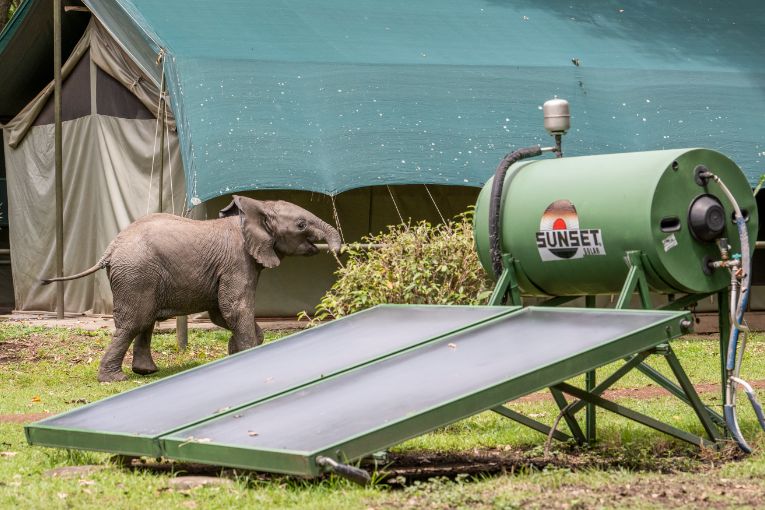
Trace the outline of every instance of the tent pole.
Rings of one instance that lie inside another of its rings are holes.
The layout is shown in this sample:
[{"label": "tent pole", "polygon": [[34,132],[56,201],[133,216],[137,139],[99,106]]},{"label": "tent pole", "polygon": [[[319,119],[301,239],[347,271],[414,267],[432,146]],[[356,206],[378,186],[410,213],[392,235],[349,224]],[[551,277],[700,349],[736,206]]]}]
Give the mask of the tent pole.
[{"label": "tent pole", "polygon": [[[55,161],[56,243],[56,277],[63,277],[63,184],[62,131],[62,36],[61,32],[62,16],[62,0],[54,0],[53,4],[54,38],[54,118],[55,125],[54,144]],[[57,319],[64,319],[64,282],[60,281],[56,285],[56,297]]]},{"label": "tent pole", "polygon": [[[158,212],[163,212],[163,196],[165,140],[166,120],[165,112],[166,106],[163,98],[160,102],[160,110],[158,113],[161,117],[160,159],[159,178],[159,183],[158,187],[159,191],[158,208]],[[176,316],[176,333],[178,350],[182,352],[186,350],[188,342],[188,316]],[[160,95],[162,96],[164,91],[160,89]],[[169,153],[167,157],[172,157]]]},{"label": "tent pole", "polygon": [[[164,119],[165,104],[164,100],[160,100],[161,107],[158,113],[161,117],[160,153],[159,177],[158,192],[159,193],[158,200],[158,212],[163,212],[163,192],[164,170],[164,156],[165,134],[165,117]],[[160,96],[164,92],[160,89]]]}]

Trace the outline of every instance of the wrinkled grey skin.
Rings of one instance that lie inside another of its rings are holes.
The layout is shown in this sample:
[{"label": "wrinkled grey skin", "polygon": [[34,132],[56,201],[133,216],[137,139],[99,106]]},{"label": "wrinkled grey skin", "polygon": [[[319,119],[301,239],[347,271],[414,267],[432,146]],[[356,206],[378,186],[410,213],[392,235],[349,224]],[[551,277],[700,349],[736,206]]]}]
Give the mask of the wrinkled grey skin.
[{"label": "wrinkled grey skin", "polygon": [[227,348],[230,354],[261,344],[264,336],[254,317],[255,291],[261,269],[277,267],[284,256],[317,254],[315,243],[325,241],[334,252],[340,251],[340,236],[335,229],[304,209],[285,201],[260,201],[235,195],[232,203],[221,211],[222,219],[198,221],[167,214],[153,214],[131,224],[112,241],[98,265],[82,273],[64,279],[80,277],[106,266],[114,299],[114,319],[116,332],[100,363],[98,380],[104,382],[126,380],[121,368],[125,354],[134,339],[132,371],[139,374],[150,374],[158,370],[151,356],[150,344],[155,321],[177,316],[207,311],[213,323],[233,332]]}]

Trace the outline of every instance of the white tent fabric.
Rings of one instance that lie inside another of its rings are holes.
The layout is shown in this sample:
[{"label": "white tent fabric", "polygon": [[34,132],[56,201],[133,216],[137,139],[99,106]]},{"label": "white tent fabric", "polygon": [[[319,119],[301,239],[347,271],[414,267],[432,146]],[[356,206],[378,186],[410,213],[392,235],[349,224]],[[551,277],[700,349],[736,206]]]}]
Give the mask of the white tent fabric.
[{"label": "white tent fabric", "polygon": [[[99,22],[92,19],[85,32],[62,67],[62,78],[66,80],[80,60],[89,52],[92,60],[96,65],[119,82],[127,89],[156,117],[158,113],[159,97],[159,86],[146,76]],[[8,144],[15,149],[33,124],[53,93],[53,83],[51,82],[24,108],[2,128],[9,134]],[[175,120],[172,112],[168,109],[167,121],[170,128],[175,130]]]},{"label": "white tent fabric", "polygon": [[[157,212],[158,201],[160,150],[156,119],[121,118],[99,114],[97,108],[98,89],[95,68],[98,63],[94,57],[90,62],[90,115],[63,122],[64,244],[64,274],[73,274],[92,266],[119,231],[148,212]],[[54,310],[56,301],[55,286],[42,286],[39,279],[55,275],[54,125],[33,125],[50,96],[43,91],[16,119],[3,128],[9,200],[10,240],[16,309],[31,311]],[[70,282],[65,287],[65,309],[72,312],[111,313],[112,301],[106,273],[102,271],[95,276]],[[185,202],[184,174],[176,134],[168,128],[164,151],[163,211],[182,214]],[[91,24],[81,43],[97,51],[75,51],[66,66],[71,70],[79,59],[115,51],[116,45],[106,46],[103,32],[96,32]],[[112,58],[106,71],[120,82],[135,74],[127,58]],[[147,79],[134,79],[133,93],[146,105],[152,85]]]}]

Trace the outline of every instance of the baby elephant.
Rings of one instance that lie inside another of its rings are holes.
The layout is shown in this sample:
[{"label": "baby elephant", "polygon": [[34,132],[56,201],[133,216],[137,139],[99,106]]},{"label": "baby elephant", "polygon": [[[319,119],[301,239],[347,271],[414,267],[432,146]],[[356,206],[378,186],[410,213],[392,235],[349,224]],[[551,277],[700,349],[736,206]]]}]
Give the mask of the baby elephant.
[{"label": "baby elephant", "polygon": [[139,219],[124,230],[112,241],[97,264],[84,272],[71,276],[43,280],[43,284],[80,278],[106,267],[113,295],[115,334],[100,363],[98,381],[124,381],[127,377],[122,371],[122,362],[130,344],[134,341],[132,371],[144,375],[158,371],[151,355],[150,344],[155,321],[206,311],[213,323],[233,332],[227,347],[230,354],[261,344],[263,336],[254,316],[255,291],[261,269],[279,266],[281,258],[290,255],[314,255],[318,251],[315,243],[326,241],[333,252],[338,253],[341,244],[339,232],[311,213],[291,203],[280,201],[261,201],[234,195],[232,203],[220,211],[220,220],[197,221],[167,214],[155,214]]}]

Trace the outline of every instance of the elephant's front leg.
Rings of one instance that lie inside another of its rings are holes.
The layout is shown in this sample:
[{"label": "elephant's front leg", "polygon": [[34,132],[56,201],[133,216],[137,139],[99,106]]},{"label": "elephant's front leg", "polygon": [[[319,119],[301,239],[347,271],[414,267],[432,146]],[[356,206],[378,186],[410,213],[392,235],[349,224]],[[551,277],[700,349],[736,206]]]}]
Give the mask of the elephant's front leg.
[{"label": "elephant's front leg", "polygon": [[263,340],[263,335],[262,331],[255,321],[254,312],[254,288],[257,281],[257,275],[253,278],[243,278],[237,275],[239,277],[231,277],[221,278],[218,299],[218,311],[232,333],[228,346],[229,355],[261,344]]},{"label": "elephant's front leg", "polygon": [[153,329],[153,324],[151,328],[141,331],[134,341],[133,348],[133,352],[132,371],[137,374],[144,375],[155,373],[159,370],[152,357],[151,350],[151,341]]},{"label": "elephant's front leg", "polygon": [[233,354],[262,344],[264,336],[262,330],[252,316],[252,320],[239,320],[235,325],[231,327],[232,335],[229,340],[228,347],[229,354]]},{"label": "elephant's front leg", "polygon": [[[238,334],[234,332],[229,340],[228,349],[230,355],[240,351],[263,344],[264,335],[262,330],[253,317],[252,329],[247,329],[245,333]],[[254,331],[254,343],[250,340],[252,337],[251,331]],[[245,328],[250,328],[250,326],[246,324]]]}]

